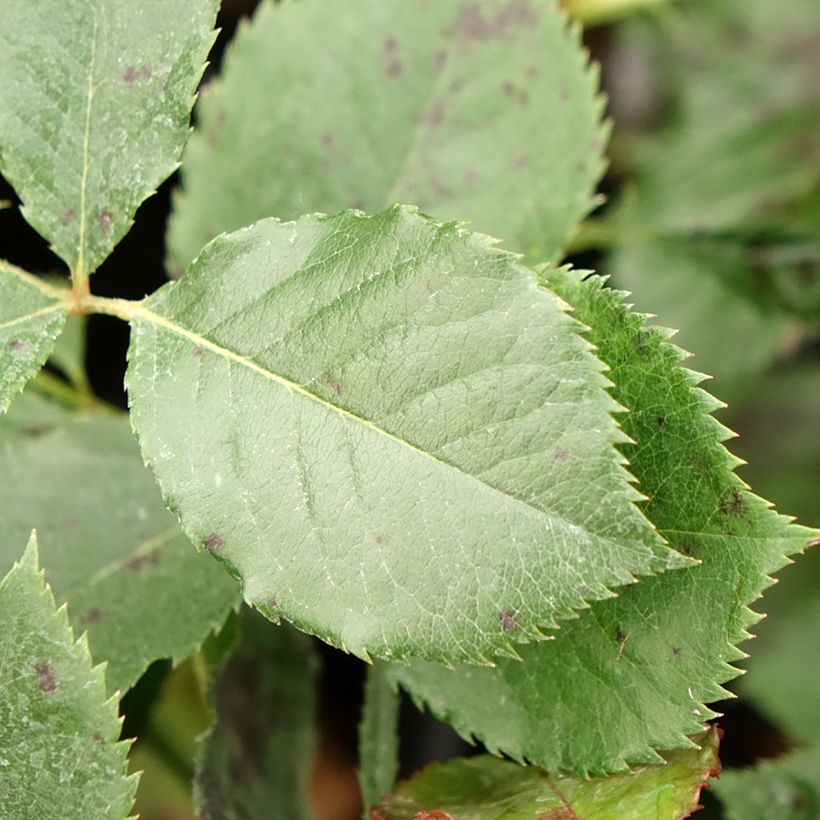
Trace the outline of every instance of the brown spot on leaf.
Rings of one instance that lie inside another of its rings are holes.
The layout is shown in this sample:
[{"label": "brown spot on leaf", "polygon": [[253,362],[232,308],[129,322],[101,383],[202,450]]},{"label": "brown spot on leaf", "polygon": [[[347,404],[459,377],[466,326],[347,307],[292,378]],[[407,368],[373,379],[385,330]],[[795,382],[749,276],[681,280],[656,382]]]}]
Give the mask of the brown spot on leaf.
[{"label": "brown spot on leaf", "polygon": [[383,52],[384,70],[387,76],[396,79],[402,75],[403,71],[403,67],[398,57],[398,45],[396,39],[392,36],[385,39],[383,46]]},{"label": "brown spot on leaf", "polygon": [[515,168],[522,169],[526,168],[530,165],[531,161],[529,154],[523,152],[519,152],[515,158]]},{"label": "brown spot on leaf", "polygon": [[68,209],[63,212],[59,218],[59,221],[61,225],[65,226],[71,223],[75,217],[75,213],[73,209]]},{"label": "brown spot on leaf", "polygon": [[139,572],[147,567],[157,565],[162,561],[161,556],[158,552],[154,551],[143,555],[137,555],[125,562],[124,567],[129,570],[135,572]]},{"label": "brown spot on leaf", "polygon": [[536,78],[539,74],[539,70],[538,66],[533,64],[528,67],[525,72],[526,76],[530,78]]},{"label": "brown spot on leaf", "polygon": [[40,424],[32,424],[21,427],[21,431],[24,436],[31,438],[37,438],[41,437],[54,429],[54,425],[44,423]]},{"label": "brown spot on leaf", "polygon": [[205,550],[212,552],[220,550],[224,545],[224,541],[222,537],[215,532],[211,532],[202,542],[202,545]]},{"label": "brown spot on leaf", "polygon": [[721,512],[726,515],[740,515],[744,510],[744,503],[738,488],[733,488],[729,499],[722,501],[720,508]]},{"label": "brown spot on leaf", "polygon": [[656,420],[656,422],[659,428],[663,428],[665,425],[665,418],[662,416],[658,416]]},{"label": "brown spot on leaf", "polygon": [[10,350],[15,351],[21,350],[25,348],[26,344],[23,340],[17,339],[13,339],[8,342],[8,346]]},{"label": "brown spot on leaf", "polygon": [[553,451],[553,456],[555,460],[563,463],[567,461],[569,457],[569,453],[559,445],[556,445]]},{"label": "brown spot on leaf", "polygon": [[97,731],[92,734],[92,740],[93,740],[98,743],[102,742],[102,735],[101,733]]},{"label": "brown spot on leaf", "polygon": [[201,356],[203,351],[201,346],[195,346],[192,350],[192,355],[195,357],[199,357]]},{"label": "brown spot on leaf", "polygon": [[676,646],[672,646],[671,648],[673,657],[677,657],[680,656],[681,652],[681,647]]},{"label": "brown spot on leaf", "polygon": [[434,100],[428,112],[426,119],[427,124],[428,124],[434,128],[438,127],[443,123],[444,117],[444,99],[439,98]]},{"label": "brown spot on leaf", "polygon": [[375,543],[380,545],[384,543],[384,539],[382,535],[376,535],[374,539]]},{"label": "brown spot on leaf", "polygon": [[536,24],[539,16],[529,0],[510,0],[491,17],[486,16],[478,3],[465,3],[462,7],[453,27],[445,32],[454,36],[464,44],[476,41],[507,40],[514,36],[516,30]]},{"label": "brown spot on leaf", "polygon": [[104,611],[98,607],[94,607],[87,612],[81,619],[83,623],[92,625],[101,622],[104,618]]},{"label": "brown spot on leaf", "polygon": [[330,387],[337,396],[340,396],[343,392],[343,388],[341,384],[335,376],[331,373],[326,373],[324,379],[325,383]]},{"label": "brown spot on leaf", "polygon": [[506,79],[501,85],[502,91],[507,95],[512,97],[515,93],[515,87],[513,83]]},{"label": "brown spot on leaf", "polygon": [[271,597],[266,600],[266,606],[271,610],[276,610],[278,607],[278,602],[275,597]]},{"label": "brown spot on leaf", "polygon": [[149,81],[152,76],[152,72],[150,68],[147,64],[143,64],[140,68],[140,75],[145,81]]},{"label": "brown spot on leaf", "polygon": [[101,232],[107,233],[110,231],[113,223],[113,218],[109,211],[105,210],[101,210],[98,214],[98,222]]},{"label": "brown spot on leaf", "polygon": [[323,147],[329,150],[333,148],[336,143],[336,139],[335,135],[329,132],[325,132],[322,136],[321,140]]},{"label": "brown spot on leaf", "polygon": [[138,71],[136,67],[130,64],[125,70],[122,76],[122,80],[129,88],[133,87],[138,75]]},{"label": "brown spot on leaf", "polygon": [[35,666],[35,672],[38,686],[43,692],[50,693],[54,691],[57,687],[57,682],[54,669],[50,662],[46,660]]},{"label": "brown spot on leaf", "polygon": [[500,614],[500,624],[502,631],[507,632],[513,631],[519,628],[519,624],[517,618],[517,612],[507,611]]},{"label": "brown spot on leaf", "polygon": [[435,65],[436,70],[439,72],[443,69],[448,59],[448,52],[444,50],[440,50],[435,53],[434,57]]}]

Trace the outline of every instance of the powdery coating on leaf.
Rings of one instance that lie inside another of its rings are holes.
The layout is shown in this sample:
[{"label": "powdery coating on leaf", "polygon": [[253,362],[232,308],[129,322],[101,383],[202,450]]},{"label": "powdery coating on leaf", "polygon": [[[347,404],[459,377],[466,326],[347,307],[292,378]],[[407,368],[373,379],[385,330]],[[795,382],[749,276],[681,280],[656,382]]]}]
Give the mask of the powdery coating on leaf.
[{"label": "powdery coating on leaf", "polygon": [[[269,220],[211,243],[182,280],[160,290],[135,311],[128,377],[133,423],[169,506],[178,512],[191,540],[210,549],[242,581],[246,600],[356,654],[398,657],[413,654],[444,660],[486,661],[492,653],[535,638],[589,601],[610,597],[609,588],[685,562],[665,548],[631,502],[638,499],[613,445],[621,440],[601,368],[559,301],[536,285],[533,274],[483,238],[452,224],[439,225],[407,208],[394,207],[372,218],[351,212],[284,223]],[[552,456],[557,443],[574,457],[563,463]],[[278,604],[274,613],[264,602],[273,597]]]},{"label": "powdery coating on leaf", "polygon": [[23,214],[73,270],[82,275],[93,272],[128,230],[137,208],[176,167],[189,132],[189,118],[194,96],[214,35],[213,26],[219,0],[39,0],[4,0],[0,6],[0,150],[3,172],[24,203]]},{"label": "powdery coating on leaf", "polygon": [[649,326],[645,317],[630,312],[619,292],[603,288],[599,277],[583,281],[579,273],[547,270],[544,280],[574,308],[575,315],[588,326],[599,356],[610,365],[614,396],[631,411],[623,417],[624,430],[636,444],[621,445],[647,499],[644,512],[673,546],[703,562],[698,566],[643,580],[563,625],[553,640],[519,649],[523,662],[500,659],[495,669],[457,668],[454,672],[438,665],[413,661],[409,666],[393,665],[390,673],[420,703],[468,737],[478,737],[491,751],[534,762],[550,771],[613,772],[632,764],[657,761],[656,749],[683,747],[713,713],[704,704],[728,697],[721,684],[738,674],[730,664],[744,656],[736,647],[759,618],[747,608],[771,582],[767,575],[782,567],[814,533],[775,513],[731,472],[738,462],[721,444],[731,434],[708,414],[720,404],[696,385],[703,378],[679,366],[686,355],[668,341],[670,332]]},{"label": "powdery coating on leaf", "polygon": [[289,219],[309,212],[333,212],[348,207],[375,212],[398,201],[416,205],[438,219],[468,219],[474,228],[502,238],[508,247],[540,261],[558,256],[574,227],[593,206],[592,194],[604,168],[602,153],[608,130],[602,125],[597,72],[590,67],[577,29],[570,27],[553,0],[436,0],[419,10],[403,0],[351,0],[342,14],[329,14],[321,0],[263,2],[250,25],[239,31],[226,56],[223,78],[210,85],[198,108],[199,126],[186,153],[183,192],[177,197],[168,239],[173,269],[179,274],[213,236],[271,216]]},{"label": "powdery coating on leaf", "polygon": [[[87,411],[77,414],[26,392],[0,423],[0,575],[10,567],[14,560],[14,546],[37,524],[43,563],[59,601],[68,601],[70,617],[77,634],[87,631],[94,661],[108,661],[106,676],[110,691],[127,690],[152,661],[168,656],[178,662],[195,650],[212,630],[218,629],[241,599],[238,587],[207,555],[199,555],[164,508],[159,492],[142,459],[126,418]],[[36,436],[30,436],[30,426],[38,428]]]},{"label": "powdery coating on leaf", "polygon": [[99,818],[103,820],[121,820],[129,814],[137,784],[136,776],[126,777],[128,743],[117,743],[120,730],[115,699],[107,699],[102,666],[92,668],[86,640],[75,641],[64,608],[56,609],[54,598],[38,570],[36,538],[32,536],[25,554],[0,583],[0,619],[4,625],[0,641],[0,799],[0,816],[17,820],[61,820],[65,818]]}]

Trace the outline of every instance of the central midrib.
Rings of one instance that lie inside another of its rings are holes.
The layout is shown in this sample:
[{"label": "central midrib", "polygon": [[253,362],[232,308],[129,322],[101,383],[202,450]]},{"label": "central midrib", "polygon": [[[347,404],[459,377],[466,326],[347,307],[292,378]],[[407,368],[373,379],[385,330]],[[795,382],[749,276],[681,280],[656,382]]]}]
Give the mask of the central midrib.
[{"label": "central midrib", "polygon": [[[369,420],[330,402],[301,385],[263,367],[254,361],[199,334],[165,317],[155,313],[143,305],[134,305],[132,318],[142,318],[147,322],[188,340],[196,346],[210,351],[228,360],[241,365],[290,391],[301,395],[330,411],[349,419],[398,444],[405,447],[443,467],[450,469],[472,481],[541,515],[555,518],[571,529],[580,531],[594,539],[619,548],[628,547],[636,552],[635,548],[594,532],[554,511],[541,508],[494,485],[482,481],[476,476],[463,470],[457,465],[419,447],[411,442],[388,431]],[[640,544],[641,548],[655,556],[648,544]],[[646,523],[657,534],[651,522]],[[659,546],[665,545],[659,536]]]}]

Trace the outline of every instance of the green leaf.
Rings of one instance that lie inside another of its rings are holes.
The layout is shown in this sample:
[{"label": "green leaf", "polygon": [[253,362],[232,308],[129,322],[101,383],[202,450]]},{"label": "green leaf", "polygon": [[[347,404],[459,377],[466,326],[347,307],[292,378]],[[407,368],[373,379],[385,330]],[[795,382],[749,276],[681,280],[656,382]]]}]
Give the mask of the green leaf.
[{"label": "green leaf", "polygon": [[172,261],[180,273],[206,242],[222,231],[240,228],[269,215],[292,220],[303,213],[358,208],[372,213],[398,201],[414,203],[438,219],[469,219],[475,229],[503,238],[509,248],[541,260],[557,257],[576,224],[592,208],[594,187],[601,175],[608,129],[602,125],[597,71],[590,68],[577,27],[570,27],[553,0],[437,0],[421,12],[402,0],[351,0],[334,10],[318,0],[261,4],[251,25],[240,30],[226,58],[224,78],[210,85],[197,110],[200,125],[185,156],[183,193],[177,200],[169,238]]},{"label": "green leaf", "polygon": [[0,412],[5,412],[15,397],[46,362],[64,325],[66,317],[66,308],[56,294],[34,277],[28,275],[0,260]]},{"label": "green leaf", "polygon": [[393,789],[399,767],[399,748],[398,725],[400,700],[394,685],[388,680],[382,662],[368,668],[364,694],[363,712],[359,728],[359,780],[363,797],[364,817],[369,818],[369,808],[375,805],[381,797]]},{"label": "green leaf", "polygon": [[629,14],[667,4],[670,0],[561,0],[569,15],[588,26],[609,22]]},{"label": "green leaf", "polygon": [[820,813],[820,747],[815,746],[778,760],[766,761],[753,768],[736,771],[726,771],[715,785],[715,791],[723,806],[727,820],[814,820]]},{"label": "green leaf", "polygon": [[64,818],[93,818],[101,820],[121,820],[129,815],[138,779],[126,776],[128,743],[117,742],[120,730],[115,699],[107,699],[102,666],[92,667],[85,636],[75,641],[64,606],[57,611],[53,595],[38,570],[37,541],[33,534],[23,557],[0,583],[0,621],[3,625],[0,644],[0,816],[16,820],[56,820]]},{"label": "green leaf", "polygon": [[671,545],[701,560],[701,565],[641,581],[561,627],[554,640],[520,649],[524,663],[502,659],[494,669],[461,668],[452,671],[431,663],[393,664],[391,673],[412,695],[466,736],[475,735],[492,750],[537,763],[549,771],[604,772],[657,760],[654,749],[684,748],[703,721],[715,715],[704,704],[728,696],[720,685],[738,673],[728,664],[744,656],[736,647],[758,617],[747,608],[769,583],[767,575],[783,566],[788,555],[799,551],[813,534],[771,511],[767,503],[751,494],[732,471],[737,462],[720,443],[730,435],[709,413],[720,404],[696,386],[702,377],[679,366],[685,354],[668,341],[669,331],[649,326],[645,317],[630,312],[619,292],[603,288],[599,278],[584,280],[570,271],[547,271],[546,282],[574,307],[576,316],[591,327],[590,338],[611,370],[615,398],[632,412],[623,417],[623,429],[635,443],[621,447],[648,500],[644,511]]},{"label": "green leaf", "polygon": [[315,686],[318,663],[309,638],[286,626],[277,627],[246,608],[242,613],[240,641],[216,676],[211,689],[217,720],[205,740],[195,779],[197,805],[203,820],[254,820],[265,817],[280,817],[289,820],[310,820],[313,816],[307,801],[308,782],[313,767],[316,748],[315,714],[316,710]]},{"label": "green leaf", "polygon": [[271,219],[210,243],[182,280],[165,286],[133,310],[128,386],[133,420],[146,459],[191,540],[218,556],[243,582],[244,598],[273,619],[281,617],[352,654],[486,662],[489,655],[536,638],[589,601],[610,597],[609,586],[630,583],[639,574],[681,565],[683,557],[666,549],[632,503],[637,495],[612,444],[624,439],[610,414],[615,407],[597,362],[558,299],[536,285],[535,276],[488,240],[453,223],[440,225],[398,205],[370,218],[356,211],[283,223]]},{"label": "green leaf", "polygon": [[[794,223],[804,197],[820,185],[820,102],[816,94],[816,0],[794,0],[781,6],[762,0],[712,0],[681,4],[681,14],[659,17],[657,26],[633,29],[624,47],[632,56],[643,47],[657,74],[670,82],[659,90],[669,114],[665,128],[637,142],[634,153],[635,196],[619,213],[649,236],[635,244],[628,244],[616,253],[609,267],[618,284],[634,292],[639,306],[656,312],[664,323],[681,330],[680,343],[697,355],[698,368],[714,374],[723,395],[740,394],[751,385],[750,374],[761,372],[779,356],[789,335],[789,315],[777,307],[776,283],[790,267],[797,282],[806,280],[809,265],[772,262],[772,257],[791,256],[798,240],[812,246],[815,271],[818,255],[816,220],[806,235]],[[767,235],[776,225],[789,237],[784,247]]]},{"label": "green leaf", "polygon": [[90,395],[90,388],[87,381],[85,366],[86,339],[88,320],[88,316],[73,316],[68,318],[48,360],[55,366],[62,371],[74,388]]},{"label": "green leaf", "polygon": [[130,227],[136,209],[177,166],[188,132],[191,106],[214,35],[213,26],[219,0],[13,0],[0,3],[0,169],[24,203],[23,215],[80,278],[95,270]]},{"label": "green leaf", "polygon": [[129,687],[152,661],[165,656],[178,661],[190,654],[240,600],[237,586],[212,559],[196,553],[165,508],[150,474],[144,467],[126,417],[92,412],[73,413],[27,393],[0,422],[0,567],[4,571],[15,558],[9,544],[17,543],[38,523],[43,563],[59,600],[68,602],[75,631],[88,631],[93,659],[108,662],[107,681],[112,691]]},{"label": "green leaf", "polygon": [[401,784],[394,794],[384,799],[373,820],[421,820],[425,818],[451,818],[461,820],[558,820],[573,818],[589,820],[679,820],[698,808],[698,797],[707,780],[719,771],[717,731],[713,729],[695,739],[694,749],[665,753],[665,765],[645,766],[628,773],[603,778],[583,779],[561,775],[551,776],[534,767],[524,767],[488,756],[453,760],[443,764],[432,764],[410,780]]}]

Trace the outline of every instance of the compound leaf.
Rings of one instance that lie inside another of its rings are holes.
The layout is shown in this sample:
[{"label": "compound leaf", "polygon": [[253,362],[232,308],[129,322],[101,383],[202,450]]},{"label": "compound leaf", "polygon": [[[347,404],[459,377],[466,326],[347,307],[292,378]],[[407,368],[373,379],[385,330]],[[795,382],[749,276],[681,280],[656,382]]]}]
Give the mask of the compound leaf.
[{"label": "compound leaf", "polygon": [[245,598],[273,619],[283,618],[354,654],[484,662],[490,654],[536,638],[591,600],[610,597],[609,587],[685,562],[683,556],[666,549],[631,502],[637,497],[612,443],[624,439],[610,415],[614,408],[598,363],[558,299],[537,285],[533,274],[485,238],[452,223],[441,225],[399,205],[371,218],[357,212],[305,217],[291,224],[268,220],[210,243],[182,280],[167,285],[134,309],[128,380],[133,423],[169,506],[178,511],[188,537],[226,562],[243,583]]},{"label": "compound leaf", "polygon": [[559,775],[551,776],[534,767],[524,767],[489,756],[453,760],[443,764],[432,764],[410,780],[399,785],[395,793],[383,799],[372,820],[419,820],[423,818],[450,818],[462,820],[568,820],[575,818],[593,820],[679,820],[697,808],[700,791],[719,770],[717,732],[713,729],[696,738],[692,749],[664,753],[664,765],[644,766],[625,774],[587,779]]},{"label": "compound leaf", "polygon": [[33,534],[23,558],[15,564],[0,584],[0,621],[3,625],[0,650],[0,816],[17,820],[56,820],[67,817],[121,820],[128,816],[138,781],[125,775],[128,744],[118,742],[120,727],[115,699],[107,699],[103,667],[92,667],[86,637],[75,641],[64,606],[57,611],[54,598],[38,569],[37,540]]},{"label": "compound leaf", "polygon": [[197,554],[167,511],[149,472],[145,468],[126,417],[89,411],[75,413],[26,393],[0,422],[0,567],[6,569],[15,558],[9,547],[38,524],[42,559],[59,601],[67,601],[75,632],[87,631],[94,661],[108,661],[107,681],[112,691],[129,687],[152,661],[167,656],[179,662],[194,650],[240,600],[237,586],[209,557]]},{"label": "compound leaf", "polygon": [[5,412],[15,397],[44,364],[52,350],[65,322],[67,311],[62,301],[38,280],[0,261],[0,412]]},{"label": "compound leaf", "polygon": [[204,741],[195,778],[196,801],[203,820],[256,820],[263,817],[279,817],[291,820],[310,820],[313,816],[307,801],[308,785],[316,751],[316,731],[315,727],[317,658],[310,639],[287,626],[276,626],[250,610],[244,609],[241,616],[239,642],[216,673],[212,686],[212,700],[217,719]]},{"label": "compound leaf", "polygon": [[318,0],[262,3],[250,25],[240,30],[227,56],[223,78],[210,85],[197,110],[200,124],[185,157],[183,193],[177,199],[169,239],[173,263],[180,273],[206,242],[222,231],[239,228],[271,215],[289,220],[304,213],[355,208],[373,212],[399,201],[413,203],[439,219],[469,219],[475,229],[503,238],[508,247],[544,261],[557,255],[577,223],[591,208],[594,187],[602,173],[607,130],[602,124],[597,72],[590,68],[577,27],[571,27],[553,0],[438,0],[420,9],[401,0],[353,0],[334,10]]},{"label": "compound leaf", "polygon": [[213,39],[217,0],[6,0],[0,6],[0,169],[22,199],[24,216],[49,242],[76,275],[82,277],[95,270],[130,227],[136,209],[177,166],[187,136],[194,95]]},{"label": "compound leaf", "polygon": [[672,545],[702,561],[698,566],[643,580],[564,625],[552,641],[521,648],[523,663],[502,659],[494,669],[462,668],[452,671],[433,663],[392,664],[390,673],[416,698],[466,736],[475,735],[492,750],[535,762],[550,771],[607,772],[658,759],[654,749],[684,748],[704,721],[714,715],[704,704],[728,696],[720,685],[738,673],[729,663],[744,656],[736,647],[758,617],[748,607],[769,583],[767,574],[779,569],[812,538],[812,532],[775,513],[732,472],[737,462],[720,443],[730,435],[710,414],[720,404],[696,386],[703,377],[679,366],[685,354],[668,341],[669,331],[648,325],[645,317],[630,312],[620,293],[603,287],[600,278],[583,281],[575,272],[555,271],[546,273],[548,284],[574,307],[576,316],[591,327],[590,336],[603,360],[610,365],[615,397],[630,410],[622,424],[634,443],[622,447],[647,499],[645,513]]}]

